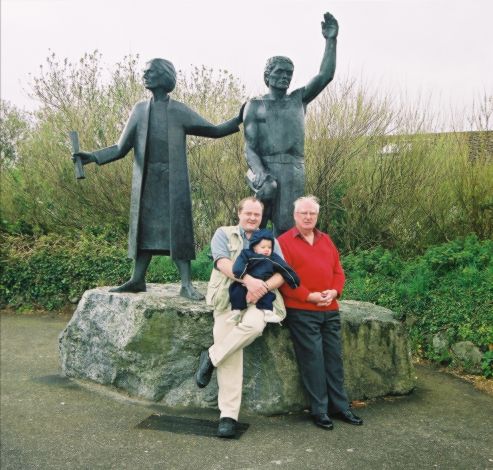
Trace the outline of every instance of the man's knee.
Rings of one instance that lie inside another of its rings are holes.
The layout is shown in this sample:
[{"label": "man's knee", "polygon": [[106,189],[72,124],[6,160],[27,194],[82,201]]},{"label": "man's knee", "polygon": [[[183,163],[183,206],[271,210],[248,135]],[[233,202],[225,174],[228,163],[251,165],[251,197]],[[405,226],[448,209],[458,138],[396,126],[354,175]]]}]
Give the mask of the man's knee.
[{"label": "man's knee", "polygon": [[241,327],[249,331],[253,335],[257,336],[261,336],[266,324],[264,319],[264,315],[263,311],[256,308],[249,308],[245,314],[241,323],[240,322]]},{"label": "man's knee", "polygon": [[252,336],[261,336],[265,327],[265,323],[263,319],[261,320],[252,321],[245,323],[243,323],[244,327],[246,327]]}]

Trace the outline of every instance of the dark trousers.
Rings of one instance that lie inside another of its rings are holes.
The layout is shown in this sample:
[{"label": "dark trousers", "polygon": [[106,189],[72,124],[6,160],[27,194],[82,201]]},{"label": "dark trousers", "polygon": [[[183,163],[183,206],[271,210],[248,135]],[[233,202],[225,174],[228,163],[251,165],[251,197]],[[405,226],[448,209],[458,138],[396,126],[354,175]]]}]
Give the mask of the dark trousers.
[{"label": "dark trousers", "polygon": [[286,321],[292,337],[303,384],[309,396],[312,414],[333,413],[346,410],[350,407],[343,383],[344,378],[342,356],[340,315],[338,311],[315,311],[301,310],[288,308]]}]

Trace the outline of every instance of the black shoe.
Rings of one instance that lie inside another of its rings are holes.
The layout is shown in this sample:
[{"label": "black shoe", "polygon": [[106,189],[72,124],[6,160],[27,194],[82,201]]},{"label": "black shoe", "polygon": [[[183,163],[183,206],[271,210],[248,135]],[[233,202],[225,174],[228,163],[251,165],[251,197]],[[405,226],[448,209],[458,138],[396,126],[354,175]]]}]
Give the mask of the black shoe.
[{"label": "black shoe", "polygon": [[320,414],[318,415],[313,415],[313,420],[315,425],[322,428],[326,430],[332,430],[333,428],[333,424],[331,420],[327,414]]},{"label": "black shoe", "polygon": [[195,376],[197,384],[199,388],[203,388],[207,386],[210,382],[214,367],[210,359],[209,354],[207,350],[201,352],[199,363],[199,366]]},{"label": "black shoe", "polygon": [[353,414],[351,410],[347,409],[349,410],[339,412],[332,415],[332,418],[341,420],[349,424],[356,425],[361,425],[363,424],[363,420],[359,417]]},{"label": "black shoe", "polygon": [[234,438],[236,434],[236,427],[237,421],[231,418],[226,417],[220,419],[217,434],[218,437],[225,438]]}]

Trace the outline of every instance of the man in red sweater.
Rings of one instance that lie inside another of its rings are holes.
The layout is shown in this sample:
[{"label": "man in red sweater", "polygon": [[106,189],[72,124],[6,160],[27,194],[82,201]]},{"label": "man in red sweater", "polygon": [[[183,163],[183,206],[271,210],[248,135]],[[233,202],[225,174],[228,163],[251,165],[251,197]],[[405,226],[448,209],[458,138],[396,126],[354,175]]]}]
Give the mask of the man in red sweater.
[{"label": "man in red sweater", "polygon": [[343,368],[340,330],[341,330],[337,299],[342,294],[345,278],[336,247],[328,235],[315,229],[320,206],[317,197],[307,196],[296,200],[294,204],[294,214],[295,226],[278,238],[285,260],[299,275],[302,284],[296,289],[292,289],[284,284],[281,288],[287,310],[287,323],[290,330],[303,383],[309,395],[313,420],[316,425],[327,430],[333,429],[333,424],[329,416],[356,425],[363,425],[363,420],[352,413],[343,384]]}]

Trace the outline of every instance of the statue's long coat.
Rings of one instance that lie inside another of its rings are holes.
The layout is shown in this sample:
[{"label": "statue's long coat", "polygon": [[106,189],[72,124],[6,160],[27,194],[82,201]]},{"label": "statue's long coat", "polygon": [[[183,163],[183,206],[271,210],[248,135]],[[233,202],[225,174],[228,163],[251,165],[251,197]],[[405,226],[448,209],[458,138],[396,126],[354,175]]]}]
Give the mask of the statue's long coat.
[{"label": "statue's long coat", "polygon": [[[171,253],[172,259],[189,260],[194,259],[195,255],[190,188],[186,151],[186,135],[206,136],[215,138],[225,136],[238,131],[239,120],[236,118],[216,126],[207,121],[182,103],[169,99],[167,107],[169,171],[169,178]],[[137,103],[133,109],[117,144],[113,146],[94,152],[98,164],[101,165],[122,158],[133,148],[134,156],[130,210],[128,253],[129,258],[135,259],[137,253],[143,178],[145,171],[146,143],[148,136],[148,129],[151,99]]]}]

